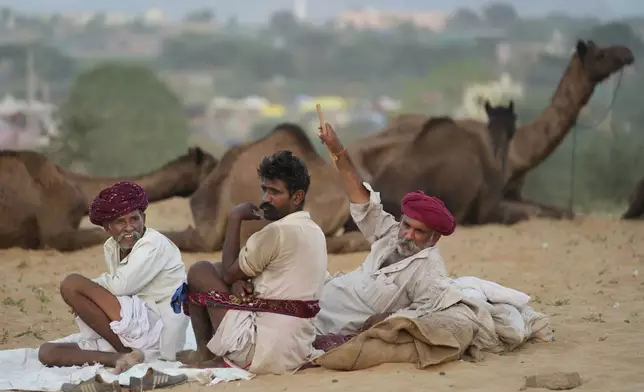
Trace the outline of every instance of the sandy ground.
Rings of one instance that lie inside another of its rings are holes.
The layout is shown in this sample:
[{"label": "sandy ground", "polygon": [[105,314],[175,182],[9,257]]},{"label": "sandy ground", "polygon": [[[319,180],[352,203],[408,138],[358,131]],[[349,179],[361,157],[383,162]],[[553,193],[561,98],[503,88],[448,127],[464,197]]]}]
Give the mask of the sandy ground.
[{"label": "sandy ground", "polygon": [[[523,385],[525,376],[544,372],[563,371],[578,371],[585,383],[577,391],[644,391],[644,222],[620,222],[616,218],[593,216],[566,222],[532,221],[511,227],[493,226],[458,229],[452,237],[441,240],[440,247],[450,273],[459,276],[473,275],[524,291],[532,296],[535,309],[551,314],[557,341],[547,344],[529,344],[505,356],[490,355],[480,363],[456,362],[419,371],[411,364],[390,364],[363,371],[344,372],[310,369],[292,376],[261,376],[251,381],[235,382],[214,387],[222,391],[361,391],[418,390],[518,391]],[[59,281],[68,273],[77,272],[93,277],[103,272],[102,247],[95,247],[87,250],[66,254],[50,251],[27,251],[16,249],[0,251],[0,260],[4,272],[0,278],[0,296],[2,300],[2,320],[0,330],[0,348],[36,347],[44,341],[76,333],[75,324],[58,292]],[[191,222],[187,201],[174,198],[151,206],[148,213],[148,225],[157,229],[182,228]],[[362,262],[364,254],[330,256],[330,271],[350,271]],[[187,264],[203,259],[216,260],[220,254],[185,254],[184,259]],[[191,384],[172,389],[177,392],[207,388]]]}]

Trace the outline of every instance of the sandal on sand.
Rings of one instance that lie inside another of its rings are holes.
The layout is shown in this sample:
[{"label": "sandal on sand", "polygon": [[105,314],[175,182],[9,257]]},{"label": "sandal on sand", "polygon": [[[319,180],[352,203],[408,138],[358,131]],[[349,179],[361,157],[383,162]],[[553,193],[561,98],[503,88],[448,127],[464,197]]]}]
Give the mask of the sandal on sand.
[{"label": "sandal on sand", "polygon": [[149,367],[146,373],[142,378],[131,377],[129,387],[131,390],[144,391],[161,388],[167,388],[187,382],[188,378],[187,375],[183,374],[172,376]]},{"label": "sandal on sand", "polygon": [[96,375],[94,378],[84,381],[78,384],[66,383],[62,385],[61,390],[64,392],[121,392],[122,390],[120,385],[117,380],[112,383],[107,383],[102,379],[100,375]]}]

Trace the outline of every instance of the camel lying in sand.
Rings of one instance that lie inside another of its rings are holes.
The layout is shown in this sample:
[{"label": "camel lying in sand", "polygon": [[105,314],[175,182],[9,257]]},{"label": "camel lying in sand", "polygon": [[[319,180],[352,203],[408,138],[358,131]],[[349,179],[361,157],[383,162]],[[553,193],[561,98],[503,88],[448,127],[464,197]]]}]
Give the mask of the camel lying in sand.
[{"label": "camel lying in sand", "polygon": [[[611,75],[635,61],[631,50],[623,46],[599,48],[591,41],[584,42],[580,39],[549,105],[534,122],[519,127],[510,144],[507,171],[504,175],[504,197],[501,203],[504,209],[514,215],[540,216],[558,218],[573,217],[572,212],[524,200],[521,193],[526,174],[549,156],[572,128],[581,110],[590,99],[596,86]],[[408,114],[393,119],[386,129],[375,135],[370,135],[353,143],[348,149],[360,174],[368,181],[373,181],[393,162],[404,160],[408,146],[423,129],[430,118],[424,115]],[[408,178],[403,190],[383,183],[379,190],[384,194],[391,192],[402,193],[419,188],[439,186],[442,193],[450,191],[473,195],[481,188],[479,183],[463,184],[457,171],[451,178],[443,178],[438,185],[433,177]],[[450,127],[466,129],[482,140],[488,149],[492,149],[486,124],[473,120],[466,119],[452,121]],[[467,220],[477,215],[462,214],[460,223],[476,223]]]},{"label": "camel lying in sand", "polygon": [[[505,152],[509,142],[516,129],[516,116],[512,102],[508,107],[493,107],[486,102],[485,108],[488,118],[486,141],[461,126],[449,117],[438,117],[430,118],[410,142],[401,147],[398,157],[379,170],[372,182],[373,187],[380,192],[384,209],[397,216],[401,215],[400,202],[406,192],[421,189],[426,193],[441,198],[458,221],[479,224],[495,222],[504,223],[512,223],[528,217],[508,213],[500,208],[504,183],[503,170]],[[496,151],[500,152],[501,158],[496,158]]]},{"label": "camel lying in sand", "polygon": [[[0,244],[0,248],[19,247],[31,249],[53,248],[62,251],[71,251],[99,244],[107,239],[107,233],[102,229],[79,229],[80,222],[87,213],[89,205],[100,190],[122,179],[116,178],[95,178],[67,171],[54,163],[41,154],[31,151],[6,151],[0,151]],[[137,183],[146,189],[151,202],[177,196],[188,197],[196,190],[200,182],[217,164],[216,159],[198,148],[192,148],[183,156],[148,174],[128,179]]]}]

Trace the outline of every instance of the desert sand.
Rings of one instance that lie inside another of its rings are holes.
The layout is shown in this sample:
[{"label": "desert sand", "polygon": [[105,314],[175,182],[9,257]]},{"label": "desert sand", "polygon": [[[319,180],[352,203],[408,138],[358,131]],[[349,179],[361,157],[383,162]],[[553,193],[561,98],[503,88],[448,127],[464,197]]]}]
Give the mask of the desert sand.
[{"label": "desert sand", "polygon": [[[177,392],[190,390],[251,391],[392,391],[396,390],[411,391],[518,391],[524,384],[524,377],[539,373],[561,371],[579,372],[584,383],[577,391],[644,391],[644,222],[623,222],[614,217],[592,215],[565,221],[534,220],[509,227],[492,225],[472,228],[459,227],[453,236],[442,239],[439,246],[451,276],[475,276],[526,292],[533,297],[533,308],[551,315],[556,340],[551,343],[528,344],[507,355],[489,355],[480,363],[456,362],[420,370],[411,364],[389,364],[363,371],[337,372],[320,369],[309,369],[291,376],[260,376],[252,380],[207,387],[192,383],[172,389]],[[59,282],[68,273],[77,272],[93,278],[105,270],[101,246],[66,254],[53,251],[29,251],[14,249],[0,251],[3,273],[0,279],[0,295],[2,299],[2,320],[0,330],[0,349],[36,347],[45,341],[76,333],[75,323],[58,293]],[[149,206],[147,222],[149,226],[158,229],[183,228],[192,223],[186,199],[172,199]],[[366,254],[330,255],[329,266],[330,271],[350,271],[361,263]],[[201,259],[216,260],[221,254],[184,254],[184,260],[188,265]]]}]

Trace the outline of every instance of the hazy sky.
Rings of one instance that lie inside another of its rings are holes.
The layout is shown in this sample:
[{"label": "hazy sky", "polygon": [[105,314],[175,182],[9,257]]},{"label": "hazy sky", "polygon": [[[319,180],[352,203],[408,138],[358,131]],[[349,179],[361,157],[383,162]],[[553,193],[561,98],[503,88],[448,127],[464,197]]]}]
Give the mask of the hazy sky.
[{"label": "hazy sky", "polygon": [[[22,11],[33,12],[113,11],[119,11],[131,13],[138,13],[151,8],[159,8],[165,11],[170,18],[177,19],[181,17],[187,12],[198,8],[207,7],[215,10],[221,20],[234,15],[242,22],[259,22],[265,20],[273,11],[292,7],[293,0],[0,0],[0,5],[15,8]],[[644,1],[638,0],[513,0],[512,2],[521,14],[543,14],[555,11],[565,12],[575,16],[590,15],[605,19],[610,19],[637,14],[644,14]],[[434,10],[451,11],[461,6],[477,8],[490,1],[484,0],[314,0],[309,0],[309,16],[314,20],[326,20],[344,9],[370,6],[381,9]]]}]

